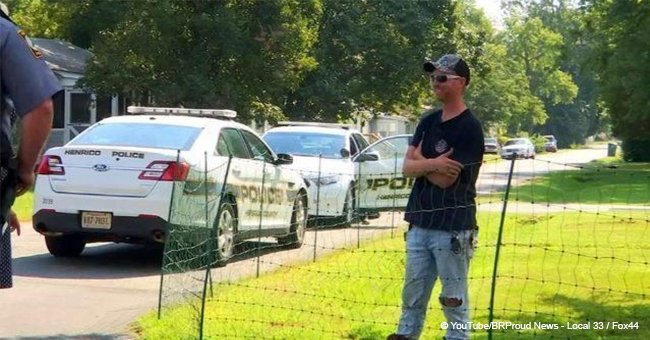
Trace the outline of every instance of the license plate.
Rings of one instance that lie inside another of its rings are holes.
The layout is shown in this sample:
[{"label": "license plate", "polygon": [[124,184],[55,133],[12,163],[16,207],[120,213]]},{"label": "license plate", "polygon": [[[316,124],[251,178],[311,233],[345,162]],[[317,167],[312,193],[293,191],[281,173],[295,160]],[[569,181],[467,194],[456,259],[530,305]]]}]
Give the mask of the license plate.
[{"label": "license plate", "polygon": [[111,221],[112,217],[111,213],[97,212],[82,212],[81,216],[82,220],[82,228],[97,229],[111,229]]}]

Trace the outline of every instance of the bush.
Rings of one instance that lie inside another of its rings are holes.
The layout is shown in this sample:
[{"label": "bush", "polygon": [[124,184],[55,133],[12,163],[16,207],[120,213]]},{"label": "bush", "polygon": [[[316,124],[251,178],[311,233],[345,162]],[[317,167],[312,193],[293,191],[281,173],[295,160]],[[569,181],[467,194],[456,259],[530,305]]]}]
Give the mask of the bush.
[{"label": "bush", "polygon": [[623,154],[623,159],[628,162],[650,162],[650,140],[632,139],[624,139],[622,144]]},{"label": "bush", "polygon": [[535,147],[535,151],[536,153],[543,152],[545,151],[544,144],[546,143],[546,139],[540,135],[536,134],[528,138],[531,140]]}]

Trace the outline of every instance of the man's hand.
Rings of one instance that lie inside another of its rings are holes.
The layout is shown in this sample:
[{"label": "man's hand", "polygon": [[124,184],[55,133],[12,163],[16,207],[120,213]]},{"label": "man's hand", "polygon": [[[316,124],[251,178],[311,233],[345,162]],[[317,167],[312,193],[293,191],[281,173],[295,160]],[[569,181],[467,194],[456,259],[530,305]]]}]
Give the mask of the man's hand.
[{"label": "man's hand", "polygon": [[13,210],[9,210],[8,218],[7,222],[10,228],[10,232],[16,231],[18,237],[21,234],[20,223],[17,216]]},{"label": "man's hand", "polygon": [[435,172],[446,176],[456,178],[464,166],[462,164],[450,158],[449,158],[453,153],[453,148],[449,148],[451,149],[435,158],[436,164],[436,170]]},{"label": "man's hand", "polygon": [[18,181],[15,187],[16,197],[23,195],[25,193],[32,187],[35,180],[33,169],[21,169],[18,175]]}]

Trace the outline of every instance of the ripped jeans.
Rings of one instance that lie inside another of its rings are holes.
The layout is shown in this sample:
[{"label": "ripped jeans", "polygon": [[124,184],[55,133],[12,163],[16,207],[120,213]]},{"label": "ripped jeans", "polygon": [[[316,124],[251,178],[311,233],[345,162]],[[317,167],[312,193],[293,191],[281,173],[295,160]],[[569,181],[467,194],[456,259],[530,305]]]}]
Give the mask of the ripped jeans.
[{"label": "ripped jeans", "polygon": [[[477,230],[466,230],[453,232],[440,230],[428,229],[412,226],[406,235],[406,246],[407,254],[405,280],[402,295],[402,313],[399,324],[397,334],[403,335],[410,339],[418,339],[422,331],[429,302],[436,279],[440,279],[442,286],[442,290],[439,301],[449,326],[445,334],[445,339],[469,339],[469,333],[468,329],[453,329],[451,323],[460,323],[465,324],[469,323],[468,276],[469,262],[473,255],[475,243],[477,239]],[[451,242],[455,235],[459,242]]]}]

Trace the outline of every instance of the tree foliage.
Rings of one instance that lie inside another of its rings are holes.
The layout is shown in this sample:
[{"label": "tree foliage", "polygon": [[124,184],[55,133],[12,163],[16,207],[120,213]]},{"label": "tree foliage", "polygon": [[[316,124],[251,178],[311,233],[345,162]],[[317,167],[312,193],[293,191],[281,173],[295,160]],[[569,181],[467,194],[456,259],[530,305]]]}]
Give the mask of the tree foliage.
[{"label": "tree foliage", "polygon": [[629,160],[650,161],[650,104],[650,94],[647,90],[647,86],[650,82],[650,40],[650,1],[611,1],[593,0],[587,2],[587,13],[586,25],[591,34],[592,54],[592,62],[598,73],[598,82],[601,89],[600,93],[610,113],[614,134],[623,139],[625,157]]}]

